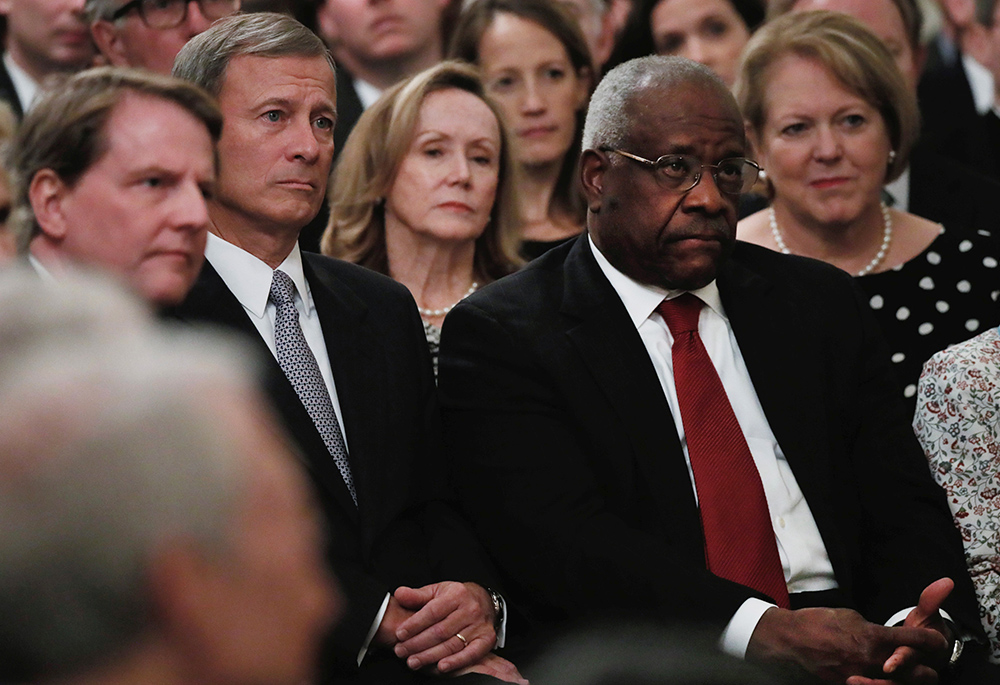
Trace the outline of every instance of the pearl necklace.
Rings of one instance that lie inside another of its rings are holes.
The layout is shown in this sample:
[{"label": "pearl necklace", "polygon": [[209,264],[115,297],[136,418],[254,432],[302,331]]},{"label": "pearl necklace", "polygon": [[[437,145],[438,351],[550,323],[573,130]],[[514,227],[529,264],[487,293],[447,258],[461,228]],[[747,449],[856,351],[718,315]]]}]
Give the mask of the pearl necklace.
[{"label": "pearl necklace", "polygon": [[[893,226],[890,211],[884,202],[880,206],[883,217],[884,230],[882,243],[878,251],[871,261],[860,271],[855,275],[859,277],[867,275],[880,265],[886,256],[890,247]],[[769,210],[769,220],[772,236],[780,251],[784,254],[791,254],[779,230],[773,206]]]},{"label": "pearl necklace", "polygon": [[418,311],[422,317],[433,318],[444,316],[448,314],[457,304],[477,290],[479,286],[478,282],[473,282],[467,291],[455,302],[450,305],[440,309],[431,309],[420,307],[418,305]]}]

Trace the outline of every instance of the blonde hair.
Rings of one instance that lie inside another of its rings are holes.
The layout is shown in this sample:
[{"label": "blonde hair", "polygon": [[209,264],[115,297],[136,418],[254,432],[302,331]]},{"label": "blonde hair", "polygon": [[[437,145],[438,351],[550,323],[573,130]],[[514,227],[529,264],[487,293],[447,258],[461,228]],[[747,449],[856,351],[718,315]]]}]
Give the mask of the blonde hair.
[{"label": "blonde hair", "polygon": [[749,128],[760,138],[767,118],[766,94],[771,68],[779,59],[790,54],[816,60],[826,68],[850,91],[878,110],[886,126],[895,158],[888,168],[885,181],[894,180],[907,167],[910,152],[919,134],[919,114],[915,95],[908,87],[891,54],[881,41],[859,21],[845,14],[826,11],[809,11],[784,15],[766,24],[752,36],[744,51],[734,90],[738,103]]},{"label": "blonde hair", "polygon": [[[330,218],[321,240],[321,252],[388,274],[388,260],[385,241],[384,198],[389,193],[412,140],[422,104],[430,93],[454,88],[470,93],[481,99],[492,111],[499,125],[502,120],[497,108],[486,99],[481,80],[475,66],[452,60],[443,62],[391,88],[361,116],[346,143],[330,181]],[[518,227],[511,189],[511,166],[505,133],[501,125],[501,152],[498,189],[488,225],[476,242],[474,267],[480,276],[494,280],[514,271],[523,261],[517,256]]]}]

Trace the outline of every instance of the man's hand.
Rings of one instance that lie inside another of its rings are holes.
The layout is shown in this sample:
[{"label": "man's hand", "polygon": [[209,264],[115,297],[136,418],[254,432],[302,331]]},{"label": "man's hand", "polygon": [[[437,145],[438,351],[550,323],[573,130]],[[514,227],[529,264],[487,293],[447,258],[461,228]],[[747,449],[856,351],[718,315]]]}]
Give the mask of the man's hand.
[{"label": "man's hand", "polygon": [[923,590],[917,605],[907,616],[903,623],[905,627],[927,628],[941,633],[945,638],[944,650],[930,651],[921,651],[908,646],[899,646],[883,664],[883,673],[889,678],[875,679],[860,677],[848,679],[848,685],[885,685],[891,682],[923,682],[912,679],[911,673],[919,669],[930,668],[939,673],[946,669],[949,656],[948,650],[952,637],[940,612],[940,607],[954,588],[954,582],[947,577],[936,581]]},{"label": "man's hand", "polygon": [[398,642],[395,647],[396,655],[407,660],[407,665],[414,670],[433,664],[443,673],[470,666],[482,660],[496,644],[492,601],[485,589],[474,583],[462,583],[447,581],[418,588],[399,587],[393,597],[400,606],[415,613],[396,628],[395,635]]},{"label": "man's hand", "polygon": [[415,612],[403,607],[394,597],[390,596],[388,605],[381,622],[373,639],[374,644],[386,647],[394,647],[397,643],[396,633],[400,625],[413,616]]},{"label": "man's hand", "polygon": [[453,672],[452,675],[458,676],[470,673],[481,673],[517,685],[529,685],[528,681],[521,675],[514,664],[494,654],[488,654],[484,659],[475,664]]},{"label": "man's hand", "polygon": [[[758,623],[747,649],[747,659],[765,664],[797,667],[830,682],[868,683],[877,681],[847,680],[853,676],[880,677],[887,659],[900,647],[908,647],[924,653],[937,653],[947,649],[947,641],[941,633],[929,628],[916,626],[888,627],[870,623],[855,611],[844,609],[813,609],[787,610],[776,608],[767,609]],[[909,669],[903,682],[916,684],[937,683],[937,674],[932,668],[919,664]]]}]

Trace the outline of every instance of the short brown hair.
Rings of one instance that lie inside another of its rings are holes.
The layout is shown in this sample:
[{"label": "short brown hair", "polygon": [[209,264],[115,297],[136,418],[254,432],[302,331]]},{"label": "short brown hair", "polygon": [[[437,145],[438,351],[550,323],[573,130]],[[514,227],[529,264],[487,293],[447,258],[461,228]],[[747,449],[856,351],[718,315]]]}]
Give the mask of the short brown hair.
[{"label": "short brown hair", "polygon": [[[333,174],[330,187],[330,219],[321,241],[322,252],[388,274],[389,269],[385,238],[384,199],[389,192],[412,140],[422,104],[430,93],[454,88],[471,93],[482,100],[492,111],[499,125],[502,120],[496,107],[487,99],[477,70],[471,65],[454,60],[443,62],[391,88],[374,104],[365,111],[350,134]],[[501,150],[498,187],[489,223],[476,242],[474,268],[484,277],[494,280],[514,271],[522,263],[517,254],[518,230],[511,188],[511,167],[506,135],[501,124]]]},{"label": "short brown hair", "polygon": [[114,109],[128,93],[162,99],[178,105],[204,124],[214,142],[218,141],[222,128],[222,116],[213,98],[201,89],[183,80],[138,69],[118,67],[98,67],[67,77],[57,77],[47,81],[40,97],[26,115],[13,142],[9,155],[12,198],[11,230],[19,252],[26,252],[31,239],[40,232],[28,195],[29,187],[34,176],[43,169],[52,169],[66,184],[73,185],[107,151],[106,125]]},{"label": "short brown hair", "polygon": [[878,110],[888,130],[891,146],[897,155],[887,171],[886,181],[894,180],[907,166],[910,152],[919,134],[919,113],[915,96],[908,87],[891,54],[879,38],[859,21],[845,14],[827,11],[809,11],[784,15],[762,26],[751,38],[744,51],[734,90],[736,97],[749,128],[760,138],[767,116],[765,96],[772,66],[782,57],[791,54],[818,61],[849,90]]}]

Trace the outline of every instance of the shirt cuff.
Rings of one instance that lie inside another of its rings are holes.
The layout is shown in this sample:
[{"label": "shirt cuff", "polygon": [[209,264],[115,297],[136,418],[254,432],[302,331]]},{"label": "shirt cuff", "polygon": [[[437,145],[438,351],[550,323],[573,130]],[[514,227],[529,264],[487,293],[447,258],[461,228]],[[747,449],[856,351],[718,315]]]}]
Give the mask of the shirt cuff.
[{"label": "shirt cuff", "polygon": [[765,611],[777,605],[755,598],[748,598],[739,608],[726,627],[719,641],[719,648],[727,654],[741,659],[745,658],[747,647],[757,624]]},{"label": "shirt cuff", "polygon": [[377,631],[386,612],[391,595],[387,593],[365,639],[357,659],[357,665],[360,667],[369,649],[371,643]]},{"label": "shirt cuff", "polygon": [[[914,606],[899,611],[894,614],[883,624],[890,627],[903,623],[905,619],[916,607]],[[943,609],[938,609],[942,617],[954,625],[955,624],[951,616]]]}]

